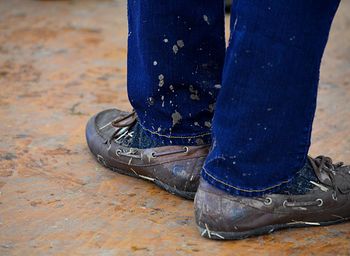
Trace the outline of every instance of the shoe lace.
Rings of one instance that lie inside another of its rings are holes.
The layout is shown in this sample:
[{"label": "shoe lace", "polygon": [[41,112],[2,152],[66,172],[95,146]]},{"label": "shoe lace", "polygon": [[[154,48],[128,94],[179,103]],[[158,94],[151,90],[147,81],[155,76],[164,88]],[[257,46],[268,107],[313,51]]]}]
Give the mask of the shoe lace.
[{"label": "shoe lace", "polygon": [[331,158],[326,156],[321,155],[314,158],[313,158],[309,156],[308,157],[309,162],[315,173],[321,173],[323,170],[328,175],[331,182],[331,186],[333,190],[333,197],[336,201],[338,188],[335,181],[336,169],[344,165],[344,163],[343,162],[333,163],[332,159]]},{"label": "shoe lace", "polygon": [[[116,128],[120,128],[115,131],[110,137],[107,142],[110,146],[113,140],[118,141],[127,137],[131,137],[133,136],[133,132],[129,132],[130,128],[137,122],[137,115],[134,109],[131,113],[125,116],[116,119],[111,122],[111,125]],[[150,157],[154,158],[164,156],[175,154],[183,153],[186,154],[190,151],[189,147],[185,146],[181,149],[171,150],[170,151],[162,152],[152,152],[150,156]],[[116,152],[117,156],[125,156],[135,158],[142,158],[142,156],[138,154],[138,150],[136,149],[131,149],[127,152],[123,152],[120,148]],[[207,147],[207,145],[203,145],[199,147],[196,148],[203,148]],[[129,119],[130,118],[131,119],[127,122],[122,122],[128,119]]]},{"label": "shoe lace", "polygon": [[[111,122],[112,126],[113,126],[117,128],[129,127],[133,125],[136,121],[137,120],[137,116],[135,110],[132,110],[132,112],[126,116],[120,117],[116,119]],[[131,117],[131,120],[129,122],[121,123],[123,121]]]},{"label": "shoe lace", "polygon": [[[309,163],[315,173],[320,173],[324,172],[328,175],[330,180],[330,184],[325,184],[325,185],[314,182],[311,182],[315,185],[319,187],[324,191],[328,191],[330,186],[332,189],[332,196],[334,200],[337,200],[337,195],[338,187],[335,181],[336,169],[344,165],[344,162],[333,163],[332,158],[322,155],[315,158],[308,156]],[[317,199],[313,201],[301,202],[291,202],[286,199],[283,203],[283,207],[302,207],[317,206],[321,207],[323,204],[323,199]],[[270,205],[272,202],[272,198],[267,197],[262,199],[265,205]]]},{"label": "shoe lace", "polygon": [[[132,112],[126,116],[120,117],[112,121],[111,124],[113,127],[118,128],[110,137],[108,140],[108,143],[111,144],[112,140],[116,140],[117,141],[125,137],[126,136],[132,137],[132,133],[129,133],[130,128],[136,123],[137,119],[137,115],[134,109]],[[128,121],[124,121],[128,119],[131,119]]]}]

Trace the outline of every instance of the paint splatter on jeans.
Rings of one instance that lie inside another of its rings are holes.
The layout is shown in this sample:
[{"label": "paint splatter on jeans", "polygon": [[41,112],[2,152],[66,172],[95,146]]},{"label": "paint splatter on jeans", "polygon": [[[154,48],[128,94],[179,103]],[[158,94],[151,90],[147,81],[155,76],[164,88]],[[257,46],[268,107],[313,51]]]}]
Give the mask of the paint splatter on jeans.
[{"label": "paint splatter on jeans", "polygon": [[225,52],[224,25],[224,10],[223,1],[205,0],[179,0],[175,1],[139,0],[129,0],[128,5],[129,31],[128,50],[128,92],[130,101],[137,113],[142,127],[149,137],[166,145],[212,143],[212,148],[202,172],[205,179],[216,187],[237,195],[254,196],[277,190],[291,181],[305,164],[310,142],[311,131],[315,108],[320,64],[333,18],[339,4],[339,0],[326,0],[322,1],[308,0],[236,0],[233,5],[231,15],[231,32],[228,48]]}]

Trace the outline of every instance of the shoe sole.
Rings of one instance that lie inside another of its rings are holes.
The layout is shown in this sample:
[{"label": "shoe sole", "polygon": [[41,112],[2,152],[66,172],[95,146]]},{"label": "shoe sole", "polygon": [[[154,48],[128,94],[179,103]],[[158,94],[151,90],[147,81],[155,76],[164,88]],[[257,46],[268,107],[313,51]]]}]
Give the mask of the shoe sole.
[{"label": "shoe sole", "polygon": [[207,228],[202,228],[204,227],[197,226],[202,237],[204,237],[213,240],[239,240],[251,237],[269,234],[279,230],[291,228],[300,228],[320,226],[326,226],[343,223],[344,222],[350,220],[350,217],[345,218],[333,221],[312,223],[308,222],[303,222],[292,224],[281,224],[271,225],[251,230],[247,231],[239,232],[223,232],[211,231]]},{"label": "shoe sole", "polygon": [[110,166],[105,163],[101,163],[98,157],[96,157],[98,163],[107,168],[111,170],[120,174],[140,179],[154,183],[156,185],[162,189],[174,195],[184,198],[188,200],[194,200],[194,199],[196,192],[191,192],[179,190],[173,187],[172,187],[165,183],[155,178],[147,177],[128,171],[120,169]]}]

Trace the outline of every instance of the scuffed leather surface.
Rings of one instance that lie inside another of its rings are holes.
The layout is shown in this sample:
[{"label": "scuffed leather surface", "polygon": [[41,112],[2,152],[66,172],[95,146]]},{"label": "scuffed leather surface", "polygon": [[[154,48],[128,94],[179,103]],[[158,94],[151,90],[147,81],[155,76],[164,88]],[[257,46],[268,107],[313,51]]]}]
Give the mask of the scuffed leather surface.
[{"label": "scuffed leather surface", "polygon": [[86,129],[86,136],[89,148],[94,155],[103,159],[102,163],[111,168],[121,169],[131,173],[135,172],[139,175],[142,175],[151,178],[157,179],[170,186],[183,191],[195,192],[199,184],[200,171],[209,149],[209,146],[189,146],[189,152],[186,154],[175,154],[152,158],[152,152],[162,152],[175,151],[183,148],[183,146],[169,146],[147,149],[132,149],[142,158],[138,159],[123,156],[119,156],[115,153],[118,149],[127,152],[131,149],[114,142],[110,145],[106,142],[117,129],[110,125],[102,130],[99,129],[118,117],[123,116],[129,113],[114,109],[110,109],[101,112],[89,120]]},{"label": "scuffed leather surface", "polygon": [[[333,197],[334,191],[330,190],[325,192],[316,187],[307,194],[298,196],[288,195],[273,194],[262,197],[247,197],[233,196],[212,186],[203,179],[200,180],[200,184],[195,199],[195,215],[197,224],[201,227],[208,226],[209,230],[225,232],[238,232],[250,230],[271,225],[291,223],[304,222],[315,223],[333,221],[342,218],[350,218],[350,209],[349,176],[349,166],[338,171],[336,182],[341,191],[338,191],[336,201]],[[283,202],[313,202],[318,199],[323,201],[322,206],[296,207],[285,207]],[[267,197],[273,201],[268,205],[264,203]]]}]

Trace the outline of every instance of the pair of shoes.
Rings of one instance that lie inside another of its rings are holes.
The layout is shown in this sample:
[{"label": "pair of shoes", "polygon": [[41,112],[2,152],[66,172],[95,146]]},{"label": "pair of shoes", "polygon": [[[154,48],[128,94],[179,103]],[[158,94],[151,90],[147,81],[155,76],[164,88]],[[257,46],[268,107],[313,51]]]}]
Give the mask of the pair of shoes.
[{"label": "pair of shoes", "polygon": [[201,236],[211,239],[240,239],[270,233],[276,230],[287,228],[313,226],[322,226],[340,223],[350,219],[350,166],[345,166],[341,163],[334,164],[330,158],[321,156],[314,159],[310,157],[308,166],[315,175],[317,182],[312,181],[314,186],[304,194],[299,195],[279,194],[270,194],[260,197],[250,197],[234,196],[214,187],[200,177],[200,172],[209,150],[210,145],[192,146],[159,146],[148,148],[135,148],[130,146],[133,134],[133,128],[137,122],[137,116],[135,112],[129,113],[114,109],[110,109],[97,114],[90,119],[86,128],[86,136],[89,148],[100,164],[116,172],[150,181],[169,192],[187,199],[194,199],[195,217]]}]

